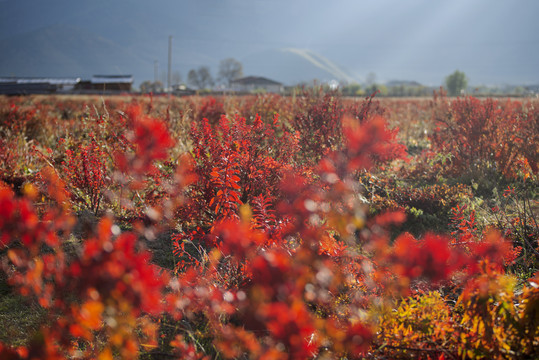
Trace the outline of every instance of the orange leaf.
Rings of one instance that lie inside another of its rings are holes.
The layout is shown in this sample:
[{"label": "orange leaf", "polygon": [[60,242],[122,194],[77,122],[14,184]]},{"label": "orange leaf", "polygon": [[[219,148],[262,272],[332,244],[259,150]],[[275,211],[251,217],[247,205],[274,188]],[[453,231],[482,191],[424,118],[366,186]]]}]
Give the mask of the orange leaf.
[{"label": "orange leaf", "polygon": [[234,189],[241,189],[241,186],[234,182],[233,182],[229,184],[231,185],[230,186]]},{"label": "orange leaf", "polygon": [[99,354],[98,360],[113,360],[112,351],[107,346],[104,351]]}]

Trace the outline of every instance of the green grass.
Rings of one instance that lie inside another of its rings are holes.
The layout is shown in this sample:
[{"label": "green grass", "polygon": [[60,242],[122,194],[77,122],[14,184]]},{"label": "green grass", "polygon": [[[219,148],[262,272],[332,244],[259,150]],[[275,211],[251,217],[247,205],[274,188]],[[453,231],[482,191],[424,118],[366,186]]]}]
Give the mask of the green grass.
[{"label": "green grass", "polygon": [[1,284],[0,307],[0,342],[13,346],[22,346],[29,342],[44,323],[46,318],[46,311],[37,304],[33,304],[21,296],[10,291],[5,291],[5,284]]}]

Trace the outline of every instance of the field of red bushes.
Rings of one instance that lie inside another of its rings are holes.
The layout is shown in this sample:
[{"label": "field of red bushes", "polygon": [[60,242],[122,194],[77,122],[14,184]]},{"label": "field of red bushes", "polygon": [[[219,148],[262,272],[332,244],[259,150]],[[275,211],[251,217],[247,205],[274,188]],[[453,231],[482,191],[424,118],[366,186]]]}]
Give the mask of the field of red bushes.
[{"label": "field of red bushes", "polygon": [[293,96],[268,95],[208,97],[100,97],[64,96],[0,97],[0,359],[535,359],[539,356],[539,206],[538,202],[539,100],[447,98],[442,91],[429,99],[357,99],[316,88],[299,91]]}]

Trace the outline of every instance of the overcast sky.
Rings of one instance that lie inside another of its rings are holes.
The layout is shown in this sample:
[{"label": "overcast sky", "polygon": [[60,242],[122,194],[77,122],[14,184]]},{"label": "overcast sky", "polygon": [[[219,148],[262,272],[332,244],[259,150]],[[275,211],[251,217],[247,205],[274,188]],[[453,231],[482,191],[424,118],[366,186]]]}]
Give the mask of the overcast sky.
[{"label": "overcast sky", "polygon": [[[370,73],[376,73],[378,80],[416,80],[429,85],[436,85],[442,82],[444,76],[457,69],[466,72],[472,84],[539,83],[539,0],[291,0],[76,0],[0,0],[0,39],[9,39],[16,35],[53,25],[66,24],[79,27],[130,49],[138,54],[148,52],[147,61],[159,49],[165,48],[168,35],[174,35],[175,58],[183,60],[182,67],[205,62],[212,67],[225,56],[241,58],[257,52],[284,48],[307,49],[320,55],[343,67],[359,79],[363,79]],[[161,63],[165,63],[166,51],[162,51]]]}]

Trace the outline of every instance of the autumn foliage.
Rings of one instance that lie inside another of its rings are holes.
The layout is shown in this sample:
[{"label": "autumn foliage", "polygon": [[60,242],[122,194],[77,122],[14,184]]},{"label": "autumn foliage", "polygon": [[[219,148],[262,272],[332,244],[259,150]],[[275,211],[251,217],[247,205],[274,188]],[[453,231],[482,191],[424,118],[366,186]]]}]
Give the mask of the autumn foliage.
[{"label": "autumn foliage", "polygon": [[[275,96],[234,98],[136,99],[98,104],[83,111],[83,126],[70,116],[81,112],[78,101],[58,101],[58,117],[39,115],[53,112],[50,104],[24,98],[2,99],[0,125],[2,157],[0,192],[0,250],[4,296],[16,296],[47,311],[40,325],[21,345],[0,344],[1,359],[225,358],[257,359],[412,358],[430,359],[533,358],[539,354],[539,252],[537,218],[537,164],[533,154],[537,103],[496,102],[492,100],[436,98],[423,113],[433,133],[413,140],[413,124],[392,120],[402,109],[402,103],[378,103],[372,96],[358,103],[342,99],[337,92],[303,91],[295,101]],[[484,171],[497,173],[504,190],[496,197],[481,199],[476,182],[464,183],[462,173]],[[43,121],[42,129],[30,127],[35,121]],[[407,126],[405,137],[395,124]],[[409,151],[412,141],[422,151]],[[58,123],[63,121],[65,132],[58,131]],[[164,248],[166,261],[157,255]]]}]

